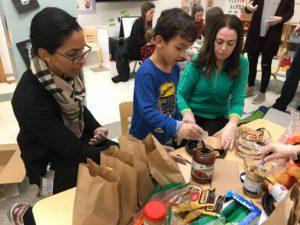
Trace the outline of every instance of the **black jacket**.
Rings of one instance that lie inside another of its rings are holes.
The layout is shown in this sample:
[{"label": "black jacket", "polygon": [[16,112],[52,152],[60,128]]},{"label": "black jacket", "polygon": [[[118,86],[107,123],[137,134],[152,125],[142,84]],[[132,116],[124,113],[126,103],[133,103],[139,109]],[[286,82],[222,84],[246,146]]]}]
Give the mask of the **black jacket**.
[{"label": "black jacket", "polygon": [[26,170],[30,183],[39,185],[41,176],[45,174],[48,163],[51,162],[51,169],[55,170],[54,189],[54,194],[72,187],[76,186],[78,164],[86,161],[87,156],[99,164],[100,160],[100,150],[105,149],[110,145],[115,143],[107,139],[101,146],[92,146],[87,144],[89,140],[93,135],[94,129],[100,126],[88,109],[85,106],[83,117],[84,117],[85,127],[81,139],[77,138],[63,123],[60,107],[50,92],[46,90],[38,80],[32,73],[29,68],[23,75],[17,86],[12,99],[13,110],[19,124],[20,130],[17,139],[21,152],[21,156],[24,162]]},{"label": "black jacket", "polygon": [[144,22],[142,18],[143,17],[139,17],[134,23],[132,27],[132,28],[128,42],[128,47],[129,51],[130,59],[141,59],[140,52],[140,48],[146,44],[147,42],[145,38],[145,33],[146,31],[144,26]]},{"label": "black jacket", "polygon": [[[260,43],[260,27],[262,16],[264,4],[266,4],[269,2],[266,0],[254,0],[252,5],[258,5],[257,10],[253,14],[249,29],[248,28],[247,36],[245,44],[245,51],[248,52],[263,50],[268,51],[274,55],[276,55],[280,44],[281,36],[283,28],[283,23],[287,22],[294,14],[294,0],[281,0],[277,10],[275,13],[275,16],[280,16],[284,19],[282,22],[273,26],[270,26],[266,34],[264,39],[264,43]],[[247,10],[245,6],[245,13],[252,13]]]}]

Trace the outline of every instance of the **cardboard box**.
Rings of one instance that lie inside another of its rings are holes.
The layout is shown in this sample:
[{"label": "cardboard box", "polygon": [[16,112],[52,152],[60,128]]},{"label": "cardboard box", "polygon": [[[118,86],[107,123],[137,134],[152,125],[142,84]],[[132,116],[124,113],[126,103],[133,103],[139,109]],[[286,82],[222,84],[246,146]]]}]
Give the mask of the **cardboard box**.
[{"label": "cardboard box", "polygon": [[230,191],[226,193],[226,199],[229,198],[231,198],[239,203],[243,206],[247,208],[250,212],[240,223],[239,221],[239,225],[258,225],[262,211],[252,203],[233,191]]},{"label": "cardboard box", "polygon": [[19,148],[17,144],[2,144],[4,145],[0,145],[0,184],[18,183],[23,181],[24,178],[26,173],[25,170],[24,164],[20,156],[20,152]]}]

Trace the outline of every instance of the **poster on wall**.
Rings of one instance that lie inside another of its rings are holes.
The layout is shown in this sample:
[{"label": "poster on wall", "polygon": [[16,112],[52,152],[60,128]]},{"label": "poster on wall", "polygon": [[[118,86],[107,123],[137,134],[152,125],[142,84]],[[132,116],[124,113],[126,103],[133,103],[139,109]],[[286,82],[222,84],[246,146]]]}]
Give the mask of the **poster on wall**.
[{"label": "poster on wall", "polygon": [[181,8],[189,14],[191,14],[191,11],[194,4],[201,4],[201,0],[181,0]]},{"label": "poster on wall", "polygon": [[194,4],[198,4],[202,5],[205,11],[209,10],[208,9],[213,7],[214,5],[214,0],[201,0],[203,1],[199,0],[181,0],[181,6],[183,10],[190,14],[191,14],[192,8]]},{"label": "poster on wall", "polygon": [[227,14],[232,14],[237,16],[240,17],[242,10],[245,6],[247,4],[248,0],[229,0],[227,6],[227,8],[225,12],[229,13]]},{"label": "poster on wall", "polygon": [[16,45],[20,53],[22,58],[25,63],[26,67],[30,68],[30,61],[32,45],[30,40],[29,39],[27,40],[16,43]]},{"label": "poster on wall", "polygon": [[78,14],[96,14],[96,4],[95,0],[76,0],[76,2],[77,10]]},{"label": "poster on wall", "polygon": [[20,13],[25,13],[30,11],[39,7],[39,2],[38,4],[37,0],[12,0],[13,3],[19,14]]}]

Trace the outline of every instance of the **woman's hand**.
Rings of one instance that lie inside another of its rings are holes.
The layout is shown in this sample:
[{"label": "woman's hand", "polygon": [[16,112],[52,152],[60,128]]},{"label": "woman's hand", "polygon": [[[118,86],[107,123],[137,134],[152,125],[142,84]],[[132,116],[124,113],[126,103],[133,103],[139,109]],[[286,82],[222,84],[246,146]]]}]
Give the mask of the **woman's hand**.
[{"label": "woman's hand", "polygon": [[258,7],[258,5],[253,6],[253,1],[250,1],[246,6],[247,9],[252,12],[256,11]]},{"label": "woman's hand", "polygon": [[223,129],[222,129],[214,134],[213,136],[218,137],[216,136],[221,136],[221,148],[225,149],[229,149],[233,148],[233,146],[235,142],[236,133],[237,129],[237,125],[234,123],[228,122]]},{"label": "woman's hand", "polygon": [[297,153],[296,146],[283,144],[281,143],[273,143],[263,147],[261,157],[262,155],[262,159],[266,162],[269,161],[273,159],[287,159],[291,158],[293,159],[297,159]]},{"label": "woman's hand", "polygon": [[295,28],[293,32],[293,35],[300,35],[300,24],[298,24]]},{"label": "woman's hand", "polygon": [[278,16],[270,16],[272,17],[268,17],[270,18],[265,21],[271,26],[277,25],[277,24],[282,22],[283,18],[282,20],[282,17]]},{"label": "woman's hand", "polygon": [[94,134],[93,138],[90,139],[89,143],[90,145],[94,145],[102,143],[107,137],[108,133],[108,129],[103,127],[99,127],[94,130]]},{"label": "woman's hand", "polygon": [[194,124],[196,123],[195,118],[193,112],[189,111],[184,112],[182,113],[183,119],[182,117],[182,122],[187,123],[194,123]]},{"label": "woman's hand", "polygon": [[199,140],[204,132],[204,131],[201,127],[194,123],[189,123],[183,122],[181,126],[178,131],[177,137],[182,140],[182,139]]}]

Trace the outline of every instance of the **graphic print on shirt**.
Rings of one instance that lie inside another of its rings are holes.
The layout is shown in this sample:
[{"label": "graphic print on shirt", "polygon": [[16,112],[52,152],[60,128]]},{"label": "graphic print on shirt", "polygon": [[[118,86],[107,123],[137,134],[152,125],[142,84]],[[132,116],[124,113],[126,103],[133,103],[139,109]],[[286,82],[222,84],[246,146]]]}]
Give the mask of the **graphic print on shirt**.
[{"label": "graphic print on shirt", "polygon": [[[176,109],[176,93],[175,86],[173,82],[169,82],[162,84],[159,89],[159,97],[157,101],[157,106],[159,111],[164,114],[170,117],[174,117]],[[162,133],[165,131],[161,128],[155,128],[154,131],[158,133]]]},{"label": "graphic print on shirt", "polygon": [[174,117],[176,109],[176,93],[175,86],[173,82],[167,82],[160,86],[160,93],[158,101],[158,107],[160,112],[170,117]]}]

